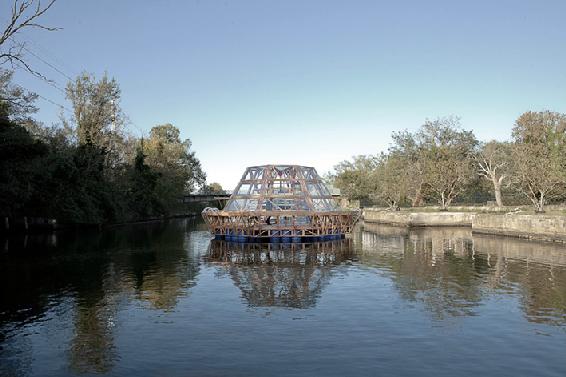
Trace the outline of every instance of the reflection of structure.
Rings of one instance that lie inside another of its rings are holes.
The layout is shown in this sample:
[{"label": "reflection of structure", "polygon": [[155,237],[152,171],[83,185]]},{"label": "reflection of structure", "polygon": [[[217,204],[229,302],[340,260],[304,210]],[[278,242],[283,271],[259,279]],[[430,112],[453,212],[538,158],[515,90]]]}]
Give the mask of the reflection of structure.
[{"label": "reflection of structure", "polygon": [[303,244],[260,244],[256,243],[248,244],[229,243],[224,241],[215,240],[211,241],[207,260],[224,268],[231,277],[238,288],[242,291],[242,295],[251,306],[278,306],[300,308],[313,307],[323,288],[330,280],[335,266],[352,257],[353,253],[351,239]]},{"label": "reflection of structure", "polygon": [[230,199],[222,211],[210,207],[203,211],[203,216],[213,234],[220,239],[245,242],[253,238],[261,238],[267,241],[299,242],[308,239],[315,241],[321,237],[326,240],[343,238],[345,234],[350,233],[357,216],[356,212],[340,209],[335,203],[331,194],[318,175],[314,168],[294,165],[266,165],[247,168]]}]

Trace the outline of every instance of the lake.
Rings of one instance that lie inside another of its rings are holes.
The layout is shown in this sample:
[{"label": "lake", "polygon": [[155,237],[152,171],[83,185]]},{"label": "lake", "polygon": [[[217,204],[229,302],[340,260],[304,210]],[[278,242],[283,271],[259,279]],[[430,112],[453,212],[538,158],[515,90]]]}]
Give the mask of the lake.
[{"label": "lake", "polygon": [[103,231],[60,232],[56,234],[20,236],[1,241],[0,256],[0,376],[65,376],[88,375],[134,376],[505,376],[566,376],[566,246],[476,235],[466,228],[430,228],[410,229],[361,224],[350,239],[312,244],[236,244],[212,240],[202,222],[191,219],[111,228]]}]

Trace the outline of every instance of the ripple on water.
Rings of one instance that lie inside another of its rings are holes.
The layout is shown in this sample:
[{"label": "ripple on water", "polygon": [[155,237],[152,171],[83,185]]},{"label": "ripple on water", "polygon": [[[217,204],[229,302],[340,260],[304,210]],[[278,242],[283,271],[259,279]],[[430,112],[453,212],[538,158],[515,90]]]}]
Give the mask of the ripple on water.
[{"label": "ripple on water", "polygon": [[60,376],[71,375],[220,375],[369,376],[380,375],[467,376],[487,375],[510,376],[566,376],[563,349],[566,338],[566,269],[563,262],[563,248],[508,239],[477,237],[460,229],[358,229],[351,240],[305,245],[248,245],[214,242],[198,223],[175,221],[163,224],[116,229],[108,233],[66,241],[62,234],[52,257],[44,254],[3,256],[0,272],[2,299],[0,303],[0,375]]}]

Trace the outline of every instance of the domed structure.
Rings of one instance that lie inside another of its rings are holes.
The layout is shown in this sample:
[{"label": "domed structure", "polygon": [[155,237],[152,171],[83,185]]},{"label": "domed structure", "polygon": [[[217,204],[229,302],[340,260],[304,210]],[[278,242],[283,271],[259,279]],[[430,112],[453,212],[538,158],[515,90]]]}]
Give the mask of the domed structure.
[{"label": "domed structure", "polygon": [[235,190],[223,210],[207,207],[202,214],[212,233],[219,239],[244,242],[258,240],[274,242],[292,242],[327,240],[342,238],[351,231],[358,214],[354,211],[341,209],[335,202],[329,190],[324,184],[314,168],[295,165],[264,165],[247,168]]}]

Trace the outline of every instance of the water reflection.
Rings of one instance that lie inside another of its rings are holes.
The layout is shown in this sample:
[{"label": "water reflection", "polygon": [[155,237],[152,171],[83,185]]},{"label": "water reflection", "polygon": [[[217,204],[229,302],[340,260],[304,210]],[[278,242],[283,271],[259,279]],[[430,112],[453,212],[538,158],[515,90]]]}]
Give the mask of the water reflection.
[{"label": "water reflection", "polygon": [[63,233],[58,235],[33,235],[5,240],[9,250],[0,256],[0,361],[6,357],[3,343],[9,341],[12,347],[23,349],[31,347],[24,337],[14,337],[22,326],[51,320],[51,310],[58,305],[67,305],[71,307],[70,322],[72,326],[72,335],[67,353],[69,368],[76,373],[104,373],[110,371],[118,358],[115,343],[116,318],[121,305],[132,299],[148,303],[151,308],[166,311],[174,310],[178,300],[187,294],[194,285],[199,269],[198,250],[200,246],[194,244],[186,229],[195,229],[192,223],[184,221],[169,222],[116,228],[102,232]]},{"label": "water reflection", "polygon": [[[520,352],[522,345],[533,343],[540,352],[533,360],[548,358],[537,367],[556,366],[561,356],[552,342],[535,338],[540,330],[559,343],[566,327],[566,246],[476,235],[464,228],[399,228],[367,224],[355,232],[352,239],[314,244],[237,244],[212,240],[198,222],[175,221],[94,232],[61,233],[55,236],[14,237],[2,243],[6,250],[0,254],[0,375],[49,375],[106,374],[119,375],[158,374],[159,370],[144,371],[141,366],[160,365],[166,370],[187,371],[209,356],[208,366],[224,361],[220,375],[232,370],[235,359],[242,359],[242,365],[261,368],[246,374],[265,375],[262,364],[246,358],[263,352],[271,360],[286,363],[268,350],[293,356],[303,366],[312,365],[311,347],[345,350],[340,362],[334,352],[327,352],[326,373],[343,368],[350,359],[364,354],[366,370],[375,372],[375,354],[381,352],[382,360],[399,360],[397,355],[406,351],[412,356],[388,371],[396,371],[407,362],[417,368],[429,359],[417,359],[425,347],[433,348],[436,362],[455,362],[443,358],[444,344],[459,345],[453,342],[454,328],[447,330],[444,324],[458,323],[466,336],[460,352],[484,350],[480,363],[473,353],[459,359],[471,361],[459,370],[478,366],[497,367],[499,347],[487,343],[480,329],[487,328],[519,358],[527,359],[530,351]],[[248,307],[278,307],[286,310],[271,310],[267,319]],[[251,349],[245,356],[239,349]],[[306,366],[305,375],[313,375]]]},{"label": "water reflection", "polygon": [[254,307],[273,306],[296,308],[308,308],[314,306],[323,289],[329,282],[335,271],[334,267],[352,258],[353,254],[353,247],[350,238],[344,240],[303,244],[260,244],[256,243],[242,244],[227,242],[219,240],[212,240],[206,258],[208,262],[218,266],[224,273],[230,276],[236,286],[240,289],[242,296],[249,305]]},{"label": "water reflection", "polygon": [[531,242],[525,240],[472,234],[471,230],[466,228],[405,228],[366,224],[363,231],[357,234],[357,239],[361,246],[358,256],[361,263],[379,268],[388,272],[400,293],[407,300],[421,302],[436,318],[441,319],[446,316],[475,315],[477,307],[491,294],[516,294],[520,297],[526,317],[529,321],[552,324],[566,324],[566,246],[559,244]]}]

